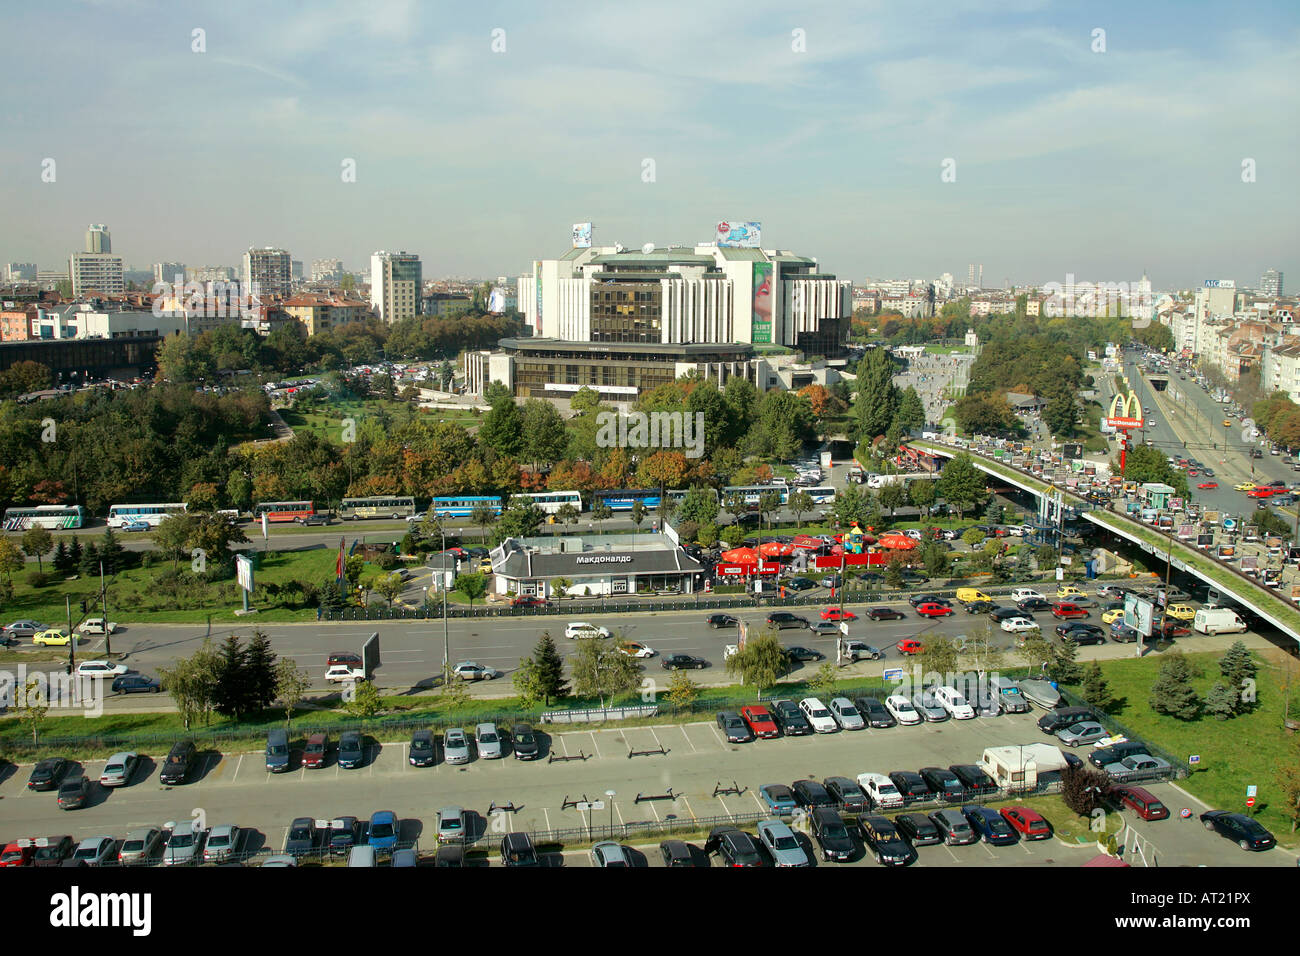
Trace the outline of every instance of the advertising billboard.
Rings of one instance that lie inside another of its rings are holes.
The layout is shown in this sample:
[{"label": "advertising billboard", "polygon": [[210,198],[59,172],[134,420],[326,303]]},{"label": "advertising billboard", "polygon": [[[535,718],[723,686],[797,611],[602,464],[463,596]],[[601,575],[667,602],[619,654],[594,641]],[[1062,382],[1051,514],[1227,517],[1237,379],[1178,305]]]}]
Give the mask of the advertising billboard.
[{"label": "advertising billboard", "polygon": [[1219,279],[1206,279],[1204,282],[1204,288],[1212,288],[1235,289],[1235,280]]},{"label": "advertising billboard", "polygon": [[720,221],[715,225],[715,242],[720,247],[733,247],[760,248],[761,222],[742,222]]},{"label": "advertising billboard", "polygon": [[1134,594],[1128,592],[1125,596],[1124,618],[1125,625],[1134,629],[1141,635],[1150,636],[1153,628],[1153,603]]},{"label": "advertising billboard", "polygon": [[589,222],[585,223],[574,223],[572,229],[572,246],[580,248],[589,248],[592,244],[592,224]]},{"label": "advertising billboard", "polygon": [[775,297],[773,274],[774,267],[772,263],[762,262],[754,262],[753,267],[753,297],[751,321],[751,342],[758,344],[772,344],[773,312]]}]

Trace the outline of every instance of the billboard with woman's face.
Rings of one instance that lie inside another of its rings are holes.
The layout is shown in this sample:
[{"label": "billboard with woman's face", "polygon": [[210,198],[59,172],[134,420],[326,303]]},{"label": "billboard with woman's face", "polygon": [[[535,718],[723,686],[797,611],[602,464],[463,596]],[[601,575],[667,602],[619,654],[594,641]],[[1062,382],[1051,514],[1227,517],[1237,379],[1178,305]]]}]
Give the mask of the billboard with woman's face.
[{"label": "billboard with woman's face", "polygon": [[751,326],[751,342],[758,344],[772,344],[773,316],[775,297],[774,268],[772,263],[762,262],[754,262],[753,267],[753,296]]}]

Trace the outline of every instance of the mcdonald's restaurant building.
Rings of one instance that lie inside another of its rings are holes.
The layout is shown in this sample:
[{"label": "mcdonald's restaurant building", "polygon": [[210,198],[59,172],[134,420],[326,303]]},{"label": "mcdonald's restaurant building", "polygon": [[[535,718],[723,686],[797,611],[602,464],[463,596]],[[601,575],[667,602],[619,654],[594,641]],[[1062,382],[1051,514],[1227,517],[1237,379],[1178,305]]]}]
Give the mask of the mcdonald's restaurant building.
[{"label": "mcdonald's restaurant building", "polygon": [[567,593],[573,596],[690,593],[703,587],[704,567],[681,549],[671,529],[662,533],[522,538],[508,538],[491,551],[495,595],[502,597],[528,596],[551,599],[556,579],[568,580]]}]

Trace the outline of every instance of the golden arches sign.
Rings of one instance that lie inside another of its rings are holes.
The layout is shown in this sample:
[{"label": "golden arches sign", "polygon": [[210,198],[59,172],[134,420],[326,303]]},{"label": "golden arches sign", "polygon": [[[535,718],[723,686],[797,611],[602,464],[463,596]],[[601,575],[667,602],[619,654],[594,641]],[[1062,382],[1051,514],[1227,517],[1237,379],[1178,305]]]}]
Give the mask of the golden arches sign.
[{"label": "golden arches sign", "polygon": [[1117,393],[1112,400],[1107,424],[1115,427],[1142,427],[1144,422],[1142,405],[1136,393],[1130,390],[1126,396]]}]

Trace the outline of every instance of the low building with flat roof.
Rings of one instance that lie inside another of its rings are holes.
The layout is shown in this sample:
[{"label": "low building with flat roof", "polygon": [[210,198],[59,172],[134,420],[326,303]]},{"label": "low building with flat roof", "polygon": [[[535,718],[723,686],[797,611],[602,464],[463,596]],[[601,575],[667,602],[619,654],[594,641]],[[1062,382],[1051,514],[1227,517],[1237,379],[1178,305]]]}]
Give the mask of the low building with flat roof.
[{"label": "low building with flat roof", "polygon": [[685,553],[670,533],[646,534],[600,534],[554,537],[508,538],[491,552],[496,595],[552,598],[554,580],[564,578],[571,582],[566,593],[576,596],[649,594],[668,591],[691,593],[702,583],[703,565]]}]

